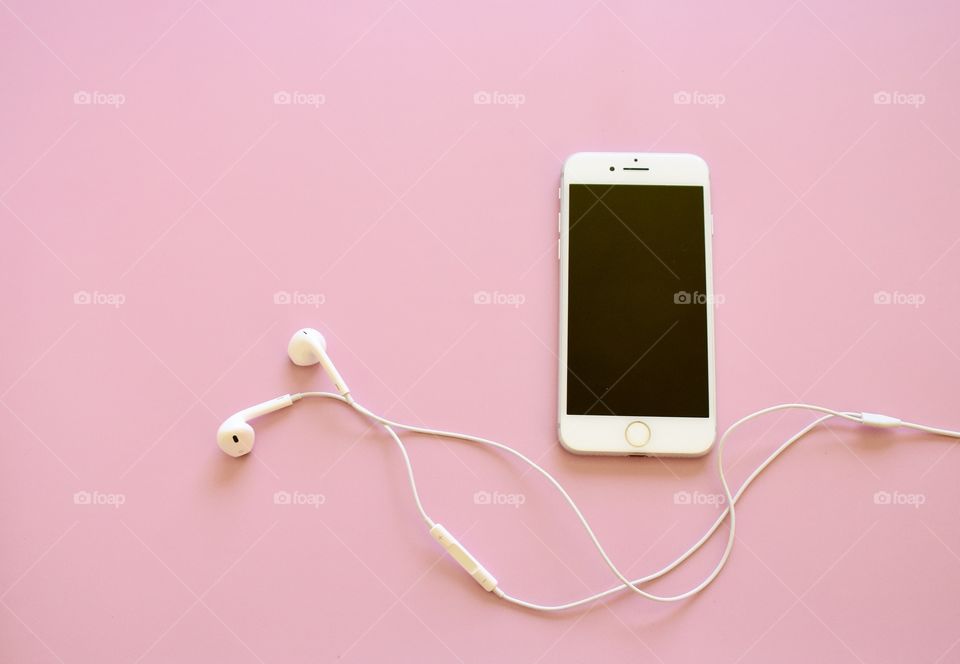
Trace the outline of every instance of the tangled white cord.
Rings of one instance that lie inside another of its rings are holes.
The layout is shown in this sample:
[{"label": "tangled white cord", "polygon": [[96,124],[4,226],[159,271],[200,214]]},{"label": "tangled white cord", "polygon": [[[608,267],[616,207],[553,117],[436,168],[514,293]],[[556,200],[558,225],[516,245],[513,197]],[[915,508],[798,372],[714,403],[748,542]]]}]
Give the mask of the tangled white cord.
[{"label": "tangled white cord", "polygon": [[[887,416],[869,413],[843,412],[815,405],[795,403],[776,405],[745,416],[731,425],[719,439],[717,450],[718,471],[726,502],[726,508],[713,524],[697,542],[669,564],[657,571],[635,580],[629,580],[613,562],[599,541],[589,523],[570,495],[548,471],[521,452],[501,443],[480,437],[399,423],[376,414],[355,401],[349,393],[345,396],[328,392],[306,392],[289,396],[292,402],[306,397],[327,398],[345,402],[358,412],[383,426],[400,450],[417,509],[433,535],[458,562],[487,590],[507,601],[534,610],[551,612],[571,609],[626,590],[658,602],[674,602],[688,598],[702,591],[717,578],[729,558],[735,540],[736,520],[735,504],[757,476],[790,446],[818,425],[832,418],[840,418],[870,426],[886,428],[901,426],[937,435],[960,438],[960,432],[907,422]],[[519,599],[501,590],[496,579],[441,525],[433,521],[424,509],[417,487],[411,460],[404,444],[395,429],[439,437],[462,440],[495,448],[513,455],[537,471],[553,485],[572,509],[607,566],[621,583],[606,590],[577,600],[555,605],[543,605]],[[736,492],[732,493],[724,472],[723,461],[724,446],[730,434],[747,422],[766,414],[789,409],[802,409],[822,414],[784,442],[751,473]],[[675,595],[659,595],[642,590],[639,586],[664,576],[676,568],[701,548],[719,528],[729,514],[729,529],[725,548],[715,567],[700,583],[685,592]]]}]

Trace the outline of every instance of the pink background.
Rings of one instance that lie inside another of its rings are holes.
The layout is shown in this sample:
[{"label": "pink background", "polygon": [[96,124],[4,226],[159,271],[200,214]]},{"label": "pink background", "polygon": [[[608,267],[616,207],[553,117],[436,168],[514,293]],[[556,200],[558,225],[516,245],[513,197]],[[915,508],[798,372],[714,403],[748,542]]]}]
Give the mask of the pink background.
[{"label": "pink background", "polygon": [[[717,515],[715,460],[584,459],[564,453],[555,440],[557,282],[555,190],[563,157],[579,150],[691,151],[711,164],[716,225],[718,401],[721,427],[757,407],[799,399],[960,428],[956,391],[960,349],[957,183],[960,172],[960,8],[954,3],[785,1],[765,3],[627,2],[560,3],[240,3],[220,1],[57,3],[2,0],[0,17],[3,148],[0,152],[0,257],[7,315],[0,340],[0,418],[4,455],[0,500],[0,660],[14,662],[596,661],[739,661],[960,662],[960,453],[945,439],[834,426],[813,434],[762,477],[743,503],[737,548],[724,575],[698,599],[667,607],[629,596],[554,617],[519,611],[482,592],[427,536],[413,508],[398,453],[383,434],[338,404],[308,402],[257,423],[258,446],[246,460],[228,459],[214,444],[214,429],[231,412],[281,393],[329,386],[323,374],[288,363],[284,344],[298,326],[318,326],[360,401],[397,419],[483,434],[511,443],[555,471],[584,508],[615,560],[636,576],[660,567],[692,543]],[[470,445],[409,438],[427,510],[477,553],[511,594],[539,602],[561,602],[610,586],[612,579],[555,491],[520,465]],[[735,483],[807,417],[774,415],[731,441],[728,461]],[[684,591],[714,565],[720,541],[655,589]],[[473,304],[478,291],[523,295],[521,307]],[[276,491],[324,496],[320,506],[274,504]],[[477,491],[522,495],[522,506],[476,504]],[[473,103],[483,91],[520,95],[517,105]],[[74,503],[82,491],[120,506]]]}]

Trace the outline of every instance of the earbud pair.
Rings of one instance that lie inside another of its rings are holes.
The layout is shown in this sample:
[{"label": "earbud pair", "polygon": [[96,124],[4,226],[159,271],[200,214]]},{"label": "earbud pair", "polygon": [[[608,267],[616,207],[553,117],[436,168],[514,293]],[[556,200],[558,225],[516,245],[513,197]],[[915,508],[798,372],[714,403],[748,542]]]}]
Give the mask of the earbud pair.
[{"label": "earbud pair", "polygon": [[[299,397],[288,394],[247,408],[229,417],[217,430],[217,441],[220,448],[226,453],[235,457],[243,456],[251,451],[254,443],[254,430],[248,421],[261,416],[292,405]],[[346,397],[350,392],[349,388],[326,353],[326,340],[320,332],[311,328],[304,328],[294,333],[288,345],[288,356],[293,363],[299,366],[310,366],[320,363],[340,394]]]}]

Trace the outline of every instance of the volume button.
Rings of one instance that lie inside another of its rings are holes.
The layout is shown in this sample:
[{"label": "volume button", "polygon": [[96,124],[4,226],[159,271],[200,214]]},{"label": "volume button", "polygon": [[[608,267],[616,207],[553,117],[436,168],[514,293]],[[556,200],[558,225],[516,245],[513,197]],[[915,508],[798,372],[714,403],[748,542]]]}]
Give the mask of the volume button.
[{"label": "volume button", "polygon": [[557,227],[558,233],[559,235],[562,231],[562,216],[560,212],[558,212],[557,219],[558,217],[558,222]]}]

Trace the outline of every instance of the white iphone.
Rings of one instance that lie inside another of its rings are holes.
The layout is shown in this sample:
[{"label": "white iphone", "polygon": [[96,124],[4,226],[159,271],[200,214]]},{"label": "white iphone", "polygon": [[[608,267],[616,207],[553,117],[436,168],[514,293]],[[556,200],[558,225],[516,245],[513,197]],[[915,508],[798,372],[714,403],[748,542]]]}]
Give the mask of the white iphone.
[{"label": "white iphone", "polygon": [[560,192],[559,239],[560,271],[559,438],[565,449],[581,454],[695,456],[705,454],[714,442],[716,425],[713,304],[711,243],[712,229],[708,167],[702,158],[687,154],[612,153],[576,153],[564,163]]}]

